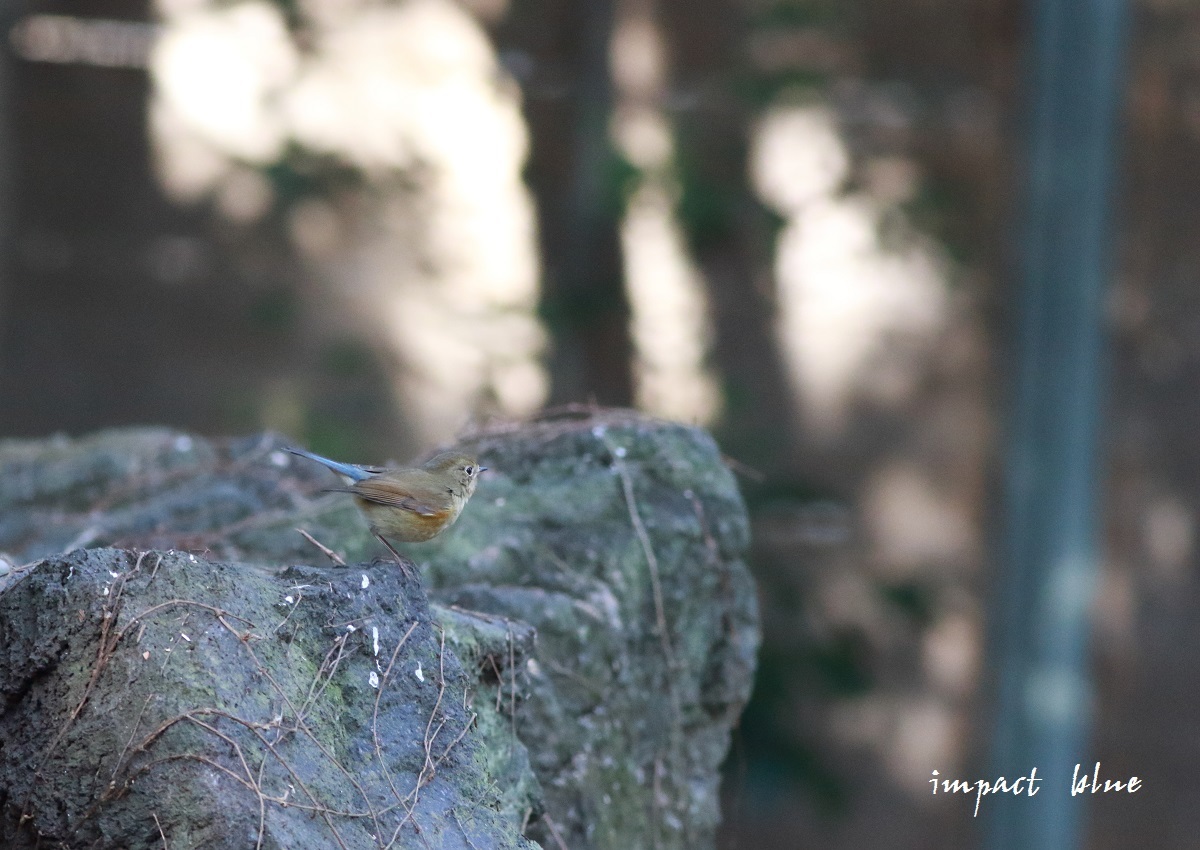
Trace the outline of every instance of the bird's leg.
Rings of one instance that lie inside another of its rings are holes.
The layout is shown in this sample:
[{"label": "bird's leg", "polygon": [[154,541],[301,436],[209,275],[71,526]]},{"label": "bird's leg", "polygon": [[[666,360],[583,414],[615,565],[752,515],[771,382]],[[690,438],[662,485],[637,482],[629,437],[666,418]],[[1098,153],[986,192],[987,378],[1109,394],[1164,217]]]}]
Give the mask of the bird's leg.
[{"label": "bird's leg", "polygon": [[401,556],[393,546],[379,533],[375,531],[375,536],[385,545],[395,558],[397,563],[405,574],[407,576],[411,578],[416,578],[406,564],[406,559]]}]

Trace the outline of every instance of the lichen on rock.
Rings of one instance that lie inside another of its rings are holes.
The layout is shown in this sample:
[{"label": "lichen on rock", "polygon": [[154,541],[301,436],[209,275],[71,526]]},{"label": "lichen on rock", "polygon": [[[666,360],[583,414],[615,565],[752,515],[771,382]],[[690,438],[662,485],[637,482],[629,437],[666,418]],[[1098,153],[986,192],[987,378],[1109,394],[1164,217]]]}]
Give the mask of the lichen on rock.
[{"label": "lichen on rock", "polygon": [[386,560],[346,567],[300,565],[327,559],[297,528],[352,563],[381,552],[346,498],[322,492],[334,479],[312,465],[293,463],[274,435],[215,442],[162,429],[111,430],[77,440],[0,441],[0,551],[15,568],[0,576],[0,687],[4,699],[0,754],[0,821],[7,847],[59,841],[65,846],[171,846],[522,847],[528,838],[552,848],[711,847],[718,818],[718,769],[751,684],[758,634],[754,588],[742,559],[749,537],[742,498],[711,437],[696,429],[619,411],[585,411],[523,424],[491,426],[462,439],[490,469],[457,525],[433,542],[405,547],[424,575],[423,587]]}]

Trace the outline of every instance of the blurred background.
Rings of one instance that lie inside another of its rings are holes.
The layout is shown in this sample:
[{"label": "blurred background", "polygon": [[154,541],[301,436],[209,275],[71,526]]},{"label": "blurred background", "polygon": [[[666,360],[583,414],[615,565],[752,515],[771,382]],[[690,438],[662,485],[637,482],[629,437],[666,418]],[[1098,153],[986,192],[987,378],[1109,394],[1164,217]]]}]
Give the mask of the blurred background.
[{"label": "blurred background", "polygon": [[[988,775],[996,680],[988,649],[1004,562],[997,556],[1008,425],[1019,344],[1022,175],[1026,173],[1022,56],[1031,39],[1029,3],[993,0],[5,0],[0,65],[0,436],[34,436],[154,422],[214,435],[277,429],[323,453],[366,463],[408,459],[477,422],[574,402],[625,405],[713,429],[741,479],[751,513],[764,628],[760,676],[728,761],[722,848],[974,848],[983,840],[969,799],[930,795],[930,773],[971,780]],[[1105,778],[1143,777],[1142,793],[1100,797],[1085,808],[1084,847],[1193,847],[1200,832],[1200,615],[1196,536],[1200,417],[1200,6],[1188,0],[1136,0],[1125,23],[1111,275],[1104,283],[1098,576],[1076,596],[1091,613],[1091,746],[1074,760],[1103,762]]]}]

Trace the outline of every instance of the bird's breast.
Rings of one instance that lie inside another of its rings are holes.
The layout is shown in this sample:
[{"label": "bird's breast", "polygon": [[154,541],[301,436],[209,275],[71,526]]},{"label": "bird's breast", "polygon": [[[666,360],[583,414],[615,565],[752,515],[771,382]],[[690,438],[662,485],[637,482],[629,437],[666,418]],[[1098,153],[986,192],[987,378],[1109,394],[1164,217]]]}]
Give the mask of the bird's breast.
[{"label": "bird's breast", "polygon": [[392,506],[386,506],[360,498],[356,500],[374,530],[386,536],[404,542],[422,542],[435,536],[454,521],[460,511],[451,506],[431,513],[420,513]]}]

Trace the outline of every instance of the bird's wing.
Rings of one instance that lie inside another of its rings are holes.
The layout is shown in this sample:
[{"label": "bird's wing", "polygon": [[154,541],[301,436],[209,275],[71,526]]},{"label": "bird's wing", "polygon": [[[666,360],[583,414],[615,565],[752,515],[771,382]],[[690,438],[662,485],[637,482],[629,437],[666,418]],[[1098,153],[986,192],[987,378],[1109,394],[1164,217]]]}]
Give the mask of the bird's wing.
[{"label": "bird's wing", "polygon": [[400,488],[385,479],[376,477],[356,482],[345,490],[367,501],[412,512],[422,516],[434,517],[442,514],[450,507],[448,495],[442,495],[440,500],[438,491],[414,487]]}]

